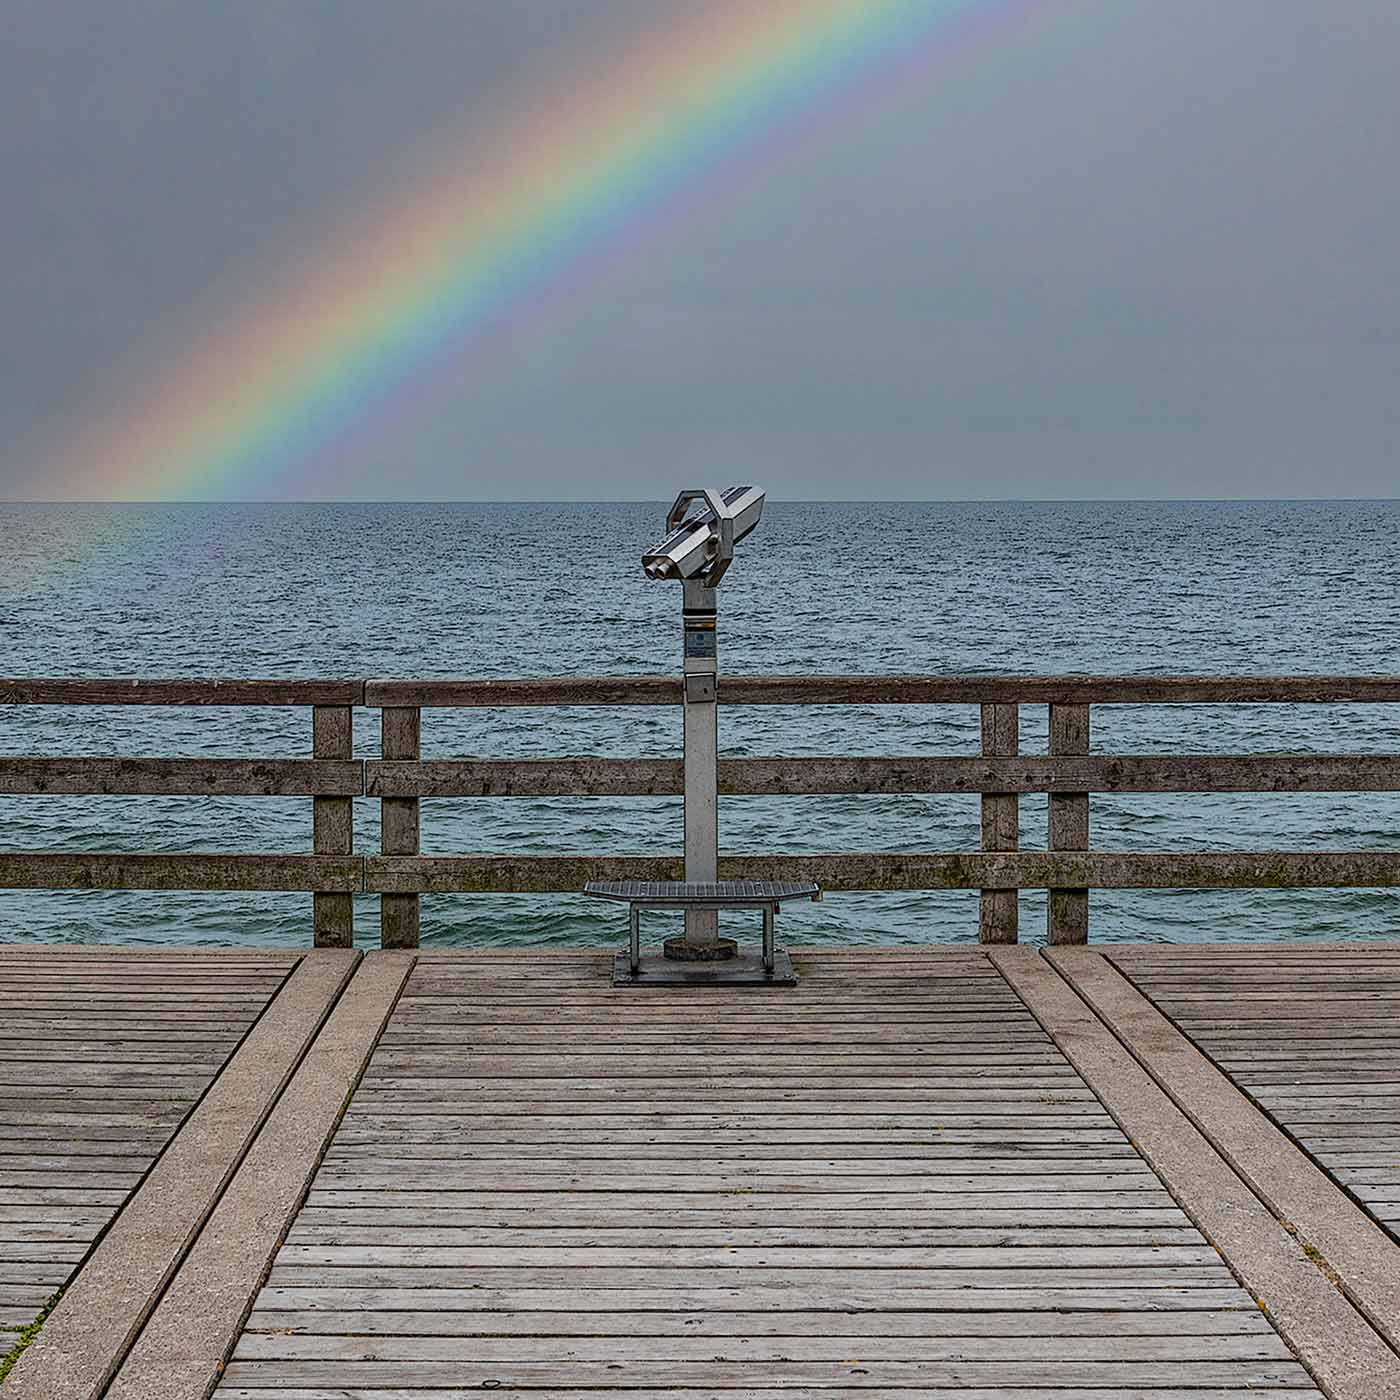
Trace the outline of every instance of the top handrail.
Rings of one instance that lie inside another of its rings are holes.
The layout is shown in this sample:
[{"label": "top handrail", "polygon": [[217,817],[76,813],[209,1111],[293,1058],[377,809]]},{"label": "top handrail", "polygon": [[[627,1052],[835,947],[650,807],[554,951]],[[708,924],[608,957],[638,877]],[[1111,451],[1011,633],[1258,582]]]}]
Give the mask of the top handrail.
[{"label": "top handrail", "polygon": [[[950,676],[911,674],[823,676],[722,674],[719,678],[720,703],[746,705],[1075,704],[1400,703],[1400,675],[1328,676],[1324,675]],[[0,678],[0,705],[301,706],[363,706],[372,708],[671,705],[682,701],[678,675],[621,675],[504,679],[324,679]]]},{"label": "top handrail", "polygon": [[297,706],[363,706],[366,683],[362,680],[291,680],[176,678],[0,678],[0,705]]}]

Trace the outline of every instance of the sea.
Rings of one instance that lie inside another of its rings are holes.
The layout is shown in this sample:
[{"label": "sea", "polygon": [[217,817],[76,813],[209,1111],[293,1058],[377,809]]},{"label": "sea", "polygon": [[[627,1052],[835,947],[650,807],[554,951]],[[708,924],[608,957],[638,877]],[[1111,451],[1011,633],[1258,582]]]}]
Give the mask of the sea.
[{"label": "sea", "polygon": [[[662,532],[665,502],[617,504],[0,505],[0,674],[30,677],[526,677],[677,672],[680,653],[680,588],[644,579],[639,557]],[[771,500],[719,591],[721,673],[1141,674],[1394,673],[1400,670],[1400,502],[820,503]],[[1400,794],[1094,795],[1090,844],[1108,851],[1397,849]],[[301,852],[311,849],[311,800],[303,798],[0,796],[0,850]],[[304,947],[310,940],[310,895],[270,893],[0,890],[0,942]],[[1400,890],[1267,891],[1094,891],[1089,936],[1100,942],[1208,943],[1400,937]],[[8,755],[309,756],[312,722],[306,709],[10,706],[0,709],[0,751]],[[1119,754],[1400,753],[1400,717],[1395,706],[1096,706],[1091,750]],[[976,850],[979,799],[959,796],[727,797],[721,803],[721,848],[737,852]],[[422,820],[424,852],[659,853],[681,848],[680,799],[511,799],[426,800]],[[734,707],[720,712],[721,751],[729,755],[974,754],[979,720],[974,706]],[[680,713],[668,707],[424,711],[424,757],[674,756],[680,752]],[[557,896],[425,896],[425,946],[603,946],[622,937],[620,909],[564,893]],[[795,945],[971,943],[977,938],[973,892],[841,893],[783,910],[779,936]],[[1022,799],[1022,847],[1044,847],[1045,798]],[[1022,752],[1045,752],[1045,707],[1022,708]],[[1044,939],[1045,897],[1021,895],[1022,941]],[[378,849],[377,802],[356,802],[357,850]],[[356,943],[377,942],[377,900],[356,897]],[[356,715],[356,755],[377,754],[377,711]]]}]

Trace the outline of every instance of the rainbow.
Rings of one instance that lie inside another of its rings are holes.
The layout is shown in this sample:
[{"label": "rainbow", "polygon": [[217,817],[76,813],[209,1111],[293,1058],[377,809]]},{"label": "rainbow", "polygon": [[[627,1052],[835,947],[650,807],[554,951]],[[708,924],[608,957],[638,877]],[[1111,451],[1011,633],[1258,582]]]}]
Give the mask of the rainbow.
[{"label": "rainbow", "polygon": [[185,354],[132,400],[84,422],[43,466],[34,486],[44,499],[167,500],[285,497],[311,462],[393,407],[396,399],[483,340],[493,329],[548,305],[567,289],[743,161],[776,149],[881,86],[1021,17],[1040,0],[710,0],[684,22],[645,37],[586,77],[531,96],[530,105],[461,143],[471,153],[446,160],[387,202],[388,214],[361,220],[303,259],[304,266]]}]

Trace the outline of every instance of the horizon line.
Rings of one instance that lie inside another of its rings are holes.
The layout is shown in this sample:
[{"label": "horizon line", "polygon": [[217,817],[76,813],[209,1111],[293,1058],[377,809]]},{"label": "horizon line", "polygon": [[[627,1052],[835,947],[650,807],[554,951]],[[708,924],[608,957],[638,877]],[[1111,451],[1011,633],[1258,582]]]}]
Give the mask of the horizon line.
[{"label": "horizon line", "polygon": [[[1400,504],[1400,496],[1239,496],[1127,497],[1076,496],[1054,497],[769,497],[767,505],[835,505],[839,504],[902,505],[1215,504],[1340,504],[1345,503]],[[667,497],[600,499],[562,496],[527,498],[465,498],[433,497],[415,498],[195,499],[0,499],[0,507],[15,506],[258,506],[527,505],[665,505]]]}]

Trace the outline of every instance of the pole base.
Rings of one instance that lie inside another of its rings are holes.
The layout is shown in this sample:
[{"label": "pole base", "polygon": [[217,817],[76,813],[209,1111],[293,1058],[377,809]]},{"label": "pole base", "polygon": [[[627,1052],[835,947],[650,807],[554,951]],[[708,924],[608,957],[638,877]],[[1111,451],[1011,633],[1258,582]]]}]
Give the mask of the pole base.
[{"label": "pole base", "polygon": [[705,942],[691,942],[684,936],[676,936],[663,941],[663,956],[670,961],[689,963],[711,963],[729,961],[736,957],[738,950],[737,940],[721,937]]},{"label": "pole base", "polygon": [[760,953],[743,953],[719,962],[678,962],[652,953],[641,957],[636,975],[631,972],[629,956],[626,951],[619,951],[614,959],[613,986],[780,986],[789,987],[797,985],[798,979],[788,952],[776,949],[772,974],[766,971]]}]

